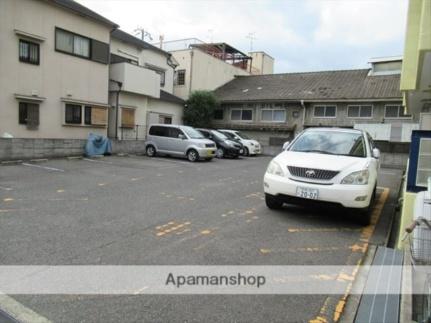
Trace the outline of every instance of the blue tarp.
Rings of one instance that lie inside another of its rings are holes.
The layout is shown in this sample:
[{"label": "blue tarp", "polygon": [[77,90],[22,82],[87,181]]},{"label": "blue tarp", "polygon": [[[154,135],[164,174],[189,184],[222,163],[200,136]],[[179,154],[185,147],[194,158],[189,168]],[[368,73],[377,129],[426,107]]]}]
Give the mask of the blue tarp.
[{"label": "blue tarp", "polygon": [[85,146],[85,152],[86,156],[90,156],[89,157],[97,155],[108,155],[112,153],[112,147],[111,142],[109,138],[91,133],[90,132],[87,142]]}]

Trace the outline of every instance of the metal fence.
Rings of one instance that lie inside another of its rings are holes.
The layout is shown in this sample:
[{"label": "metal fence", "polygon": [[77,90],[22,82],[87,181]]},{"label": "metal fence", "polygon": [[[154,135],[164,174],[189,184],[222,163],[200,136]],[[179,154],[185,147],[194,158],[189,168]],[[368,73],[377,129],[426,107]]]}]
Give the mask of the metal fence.
[{"label": "metal fence", "polygon": [[146,125],[136,125],[133,127],[122,127],[124,126],[119,127],[120,129],[120,140],[145,140],[146,138]]}]

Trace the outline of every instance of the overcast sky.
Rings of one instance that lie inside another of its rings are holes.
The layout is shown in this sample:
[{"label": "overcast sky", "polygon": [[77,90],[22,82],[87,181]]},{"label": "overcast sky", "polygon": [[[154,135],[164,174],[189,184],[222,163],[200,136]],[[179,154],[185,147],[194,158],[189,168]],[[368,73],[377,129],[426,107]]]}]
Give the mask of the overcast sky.
[{"label": "overcast sky", "polygon": [[166,0],[79,0],[77,1],[119,24],[122,30],[132,33],[139,26],[151,33],[154,42],[158,42],[159,36],[164,35],[165,41],[186,38],[198,38],[204,41],[225,42],[242,51],[248,52],[250,48],[250,41],[246,36],[250,33],[254,33],[253,50],[262,50],[275,58],[275,73],[337,69],[362,68],[367,67],[368,59],[372,57],[393,56],[402,55],[403,51],[407,9],[407,0],[255,0]]}]

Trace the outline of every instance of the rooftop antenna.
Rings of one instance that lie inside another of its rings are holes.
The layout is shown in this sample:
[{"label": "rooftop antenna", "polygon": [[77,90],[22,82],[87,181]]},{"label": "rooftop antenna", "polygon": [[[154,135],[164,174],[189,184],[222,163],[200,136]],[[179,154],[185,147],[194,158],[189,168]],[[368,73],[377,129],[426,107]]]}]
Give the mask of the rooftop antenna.
[{"label": "rooftop antenna", "polygon": [[159,36],[159,45],[160,49],[163,49],[164,35],[162,34],[160,35]]},{"label": "rooftop antenna", "polygon": [[135,35],[140,37],[142,41],[145,41],[145,37],[148,37],[151,42],[153,39],[150,33],[144,30],[145,29],[141,27],[137,27],[134,31]]},{"label": "rooftop antenna", "polygon": [[254,51],[253,50],[253,41],[257,39],[255,36],[256,33],[254,32],[249,33],[247,34],[246,38],[250,39],[250,52]]}]

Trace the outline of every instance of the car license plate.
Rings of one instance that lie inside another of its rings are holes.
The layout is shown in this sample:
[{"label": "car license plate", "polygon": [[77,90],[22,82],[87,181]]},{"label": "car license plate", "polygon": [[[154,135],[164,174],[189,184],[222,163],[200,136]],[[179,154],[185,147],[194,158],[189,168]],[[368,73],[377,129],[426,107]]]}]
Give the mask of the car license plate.
[{"label": "car license plate", "polygon": [[318,189],[307,188],[303,187],[297,187],[296,194],[297,198],[298,197],[309,199],[314,199],[314,200],[318,199],[319,192]]}]

